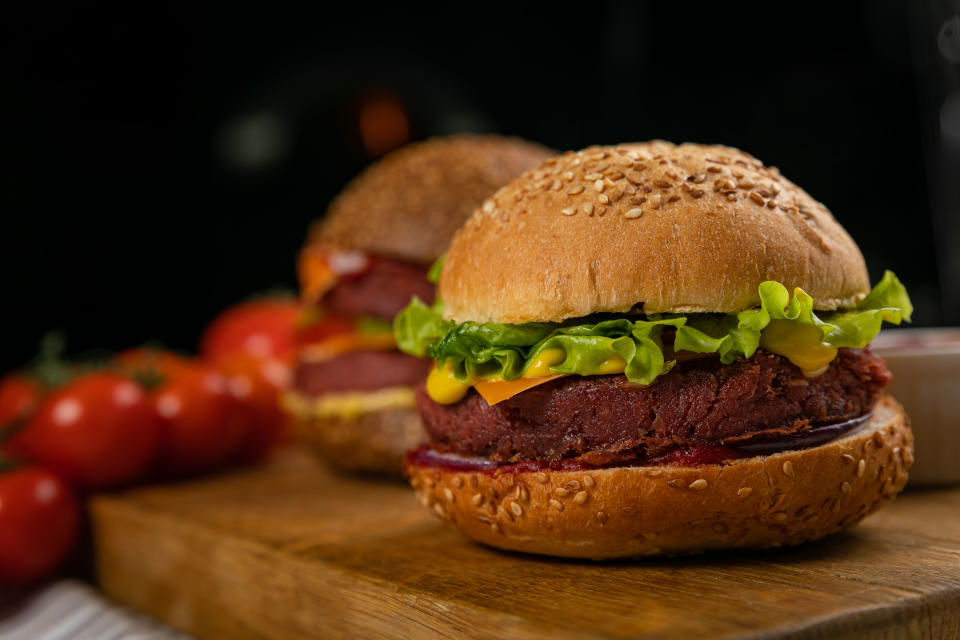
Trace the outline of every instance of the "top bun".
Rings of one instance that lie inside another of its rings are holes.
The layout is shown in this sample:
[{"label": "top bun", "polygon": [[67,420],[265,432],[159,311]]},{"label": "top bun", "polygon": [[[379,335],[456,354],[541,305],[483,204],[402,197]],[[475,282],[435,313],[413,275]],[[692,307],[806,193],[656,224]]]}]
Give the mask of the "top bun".
[{"label": "top bun", "polygon": [[445,317],[459,321],[518,323],[535,321],[556,322],[597,312],[627,312],[635,308],[647,313],[736,312],[759,305],[758,285],[765,280],[779,281],[789,289],[800,287],[813,297],[816,309],[830,310],[852,306],[869,291],[868,273],[858,247],[822,204],[750,155],[730,147],[655,142],[591,148],[548,159],[539,167],[511,181],[484,202],[452,240],[437,292],[445,305]]},{"label": "top bun", "polygon": [[536,166],[553,152],[545,147],[519,139],[490,135],[457,135],[409,145],[389,154],[356,177],[331,203],[324,218],[311,229],[308,244],[327,244],[420,263],[430,263],[445,251],[453,234],[484,199],[511,179]]}]

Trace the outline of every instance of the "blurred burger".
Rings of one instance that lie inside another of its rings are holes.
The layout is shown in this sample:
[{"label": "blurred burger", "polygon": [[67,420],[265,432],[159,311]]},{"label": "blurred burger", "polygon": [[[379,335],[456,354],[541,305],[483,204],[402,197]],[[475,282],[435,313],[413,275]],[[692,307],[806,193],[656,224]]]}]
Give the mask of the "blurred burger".
[{"label": "blurred burger", "polygon": [[423,503],[476,541],[506,549],[562,556],[599,558],[690,553],[716,548],[780,546],[815,539],[857,522],[892,499],[903,488],[912,459],[912,434],[900,405],[882,392],[890,377],[884,362],[867,348],[883,322],[908,321],[912,308],[904,288],[889,271],[872,291],[860,249],[824,206],[754,157],[727,147],[656,142],[590,149],[550,159],[503,187],[480,207],[453,239],[438,283],[443,305],[414,301],[396,318],[398,344],[406,353],[431,356],[437,363],[416,397],[430,443],[407,456],[405,470]]},{"label": "blurred burger", "polygon": [[293,388],[284,399],[284,406],[295,418],[300,436],[331,464],[343,470],[388,473],[398,473],[403,453],[423,441],[423,433],[414,406],[414,386],[425,378],[430,362],[398,351],[391,330],[391,319],[414,296],[432,302],[434,286],[428,280],[429,266],[445,251],[452,234],[484,199],[510,179],[538,164],[550,154],[544,147],[510,137],[461,135],[434,139],[397,150],[363,172],[331,203],[325,217],[312,228],[298,264],[303,299],[310,305],[300,340],[302,346]]}]

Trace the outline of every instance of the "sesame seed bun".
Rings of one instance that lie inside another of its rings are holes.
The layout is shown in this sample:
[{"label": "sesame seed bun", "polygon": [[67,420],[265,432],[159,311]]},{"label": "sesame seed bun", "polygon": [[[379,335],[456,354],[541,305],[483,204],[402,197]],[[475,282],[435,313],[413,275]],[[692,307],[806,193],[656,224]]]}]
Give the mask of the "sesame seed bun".
[{"label": "sesame seed bun", "polygon": [[858,247],[825,207],[777,172],[748,154],[728,147],[655,142],[611,147],[593,147],[549,159],[505,185],[481,205],[452,240],[438,288],[448,320],[515,323],[534,321],[556,322],[597,312],[626,312],[636,307],[647,313],[682,312],[736,312],[759,304],[758,285],[765,280],[780,281],[789,289],[799,286],[814,298],[816,308],[830,310],[852,306],[869,291],[868,273]]},{"label": "sesame seed bun", "polygon": [[691,554],[710,549],[775,547],[813,540],[853,525],[894,498],[907,482],[907,470],[913,462],[913,438],[903,408],[889,396],[882,398],[869,422],[853,433],[817,447],[735,460],[723,465],[622,467],[570,472],[566,471],[481,473],[407,464],[405,470],[421,502],[474,540],[497,548],[547,555],[601,559],[618,557]]},{"label": "sesame seed bun", "polygon": [[308,244],[329,244],[413,262],[430,263],[445,251],[453,234],[484,199],[509,180],[537,165],[553,153],[545,147],[519,139],[492,135],[456,135],[409,145],[389,154],[356,177],[331,203],[324,218],[311,229]]},{"label": "sesame seed bun", "polygon": [[400,387],[374,391],[327,394],[312,399],[292,390],[286,392],[282,400],[283,408],[291,415],[298,440],[306,445],[322,460],[330,466],[344,472],[399,476],[403,457],[406,452],[419,446],[425,439],[420,419],[414,407],[414,393],[411,387]]}]

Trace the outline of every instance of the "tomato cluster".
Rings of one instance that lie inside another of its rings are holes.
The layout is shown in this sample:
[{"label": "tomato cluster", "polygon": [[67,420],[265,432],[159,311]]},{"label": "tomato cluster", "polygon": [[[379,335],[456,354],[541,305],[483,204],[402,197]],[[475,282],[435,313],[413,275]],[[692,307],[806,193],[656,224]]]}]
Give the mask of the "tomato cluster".
[{"label": "tomato cluster", "polygon": [[0,379],[0,585],[38,580],[58,566],[72,549],[81,517],[78,496],[93,491],[112,489],[143,481],[193,475],[259,460],[285,438],[287,424],[278,402],[280,392],[289,385],[300,307],[293,301],[271,299],[236,305],[213,320],[201,339],[199,357],[190,357],[155,348],[135,348],[122,352],[96,368],[76,367],[74,375],[54,388],[26,372],[14,372]]}]

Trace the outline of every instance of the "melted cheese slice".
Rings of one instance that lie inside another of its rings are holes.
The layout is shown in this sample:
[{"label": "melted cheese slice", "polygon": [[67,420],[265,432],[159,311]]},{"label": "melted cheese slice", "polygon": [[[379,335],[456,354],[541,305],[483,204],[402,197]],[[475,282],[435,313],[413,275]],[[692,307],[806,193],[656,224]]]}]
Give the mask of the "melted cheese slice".
[{"label": "melted cheese slice", "polygon": [[496,380],[492,381],[478,381],[473,385],[477,391],[491,407],[496,404],[529,389],[550,381],[567,376],[572,374],[555,374],[549,376],[533,378],[521,378],[511,381]]},{"label": "melted cheese slice", "polygon": [[301,358],[307,361],[316,362],[330,359],[339,355],[353,351],[368,350],[384,351],[393,349],[397,345],[393,333],[364,333],[354,332],[333,335],[321,342],[309,345],[302,349]]}]

